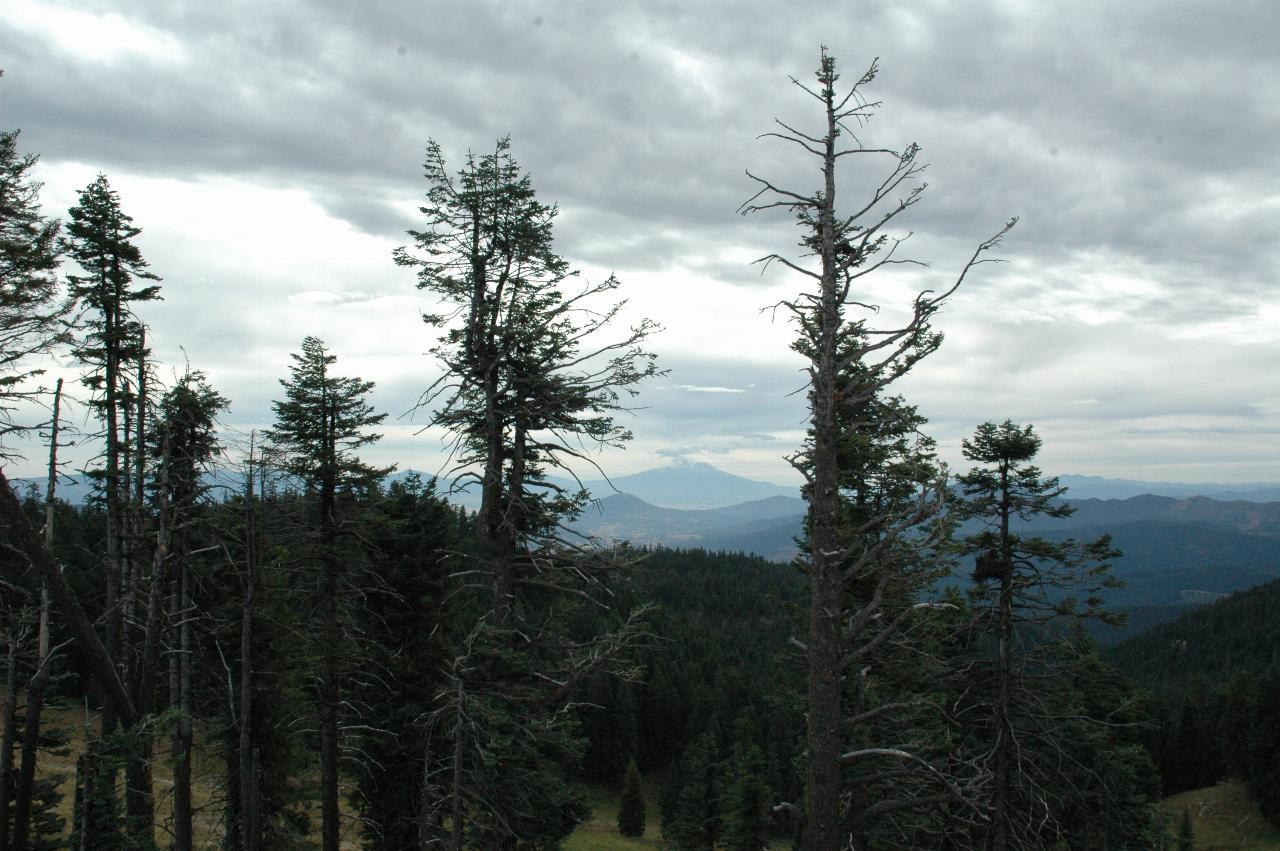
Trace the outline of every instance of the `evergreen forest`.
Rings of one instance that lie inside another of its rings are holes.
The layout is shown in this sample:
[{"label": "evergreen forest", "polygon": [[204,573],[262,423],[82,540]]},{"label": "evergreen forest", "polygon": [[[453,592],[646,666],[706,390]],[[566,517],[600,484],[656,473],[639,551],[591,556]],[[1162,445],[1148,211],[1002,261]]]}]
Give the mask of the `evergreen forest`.
[{"label": "evergreen forest", "polygon": [[[421,419],[448,434],[448,467],[429,477],[368,461],[389,415],[371,405],[372,382],[349,372],[344,353],[309,335],[273,374],[270,427],[239,434],[220,423],[230,401],[199,364],[163,365],[154,360],[146,303],[173,295],[142,253],[142,227],[105,174],[86,185],[64,217],[42,210],[35,162],[16,129],[0,132],[0,458],[12,465],[21,446],[41,446],[48,478],[17,485],[0,470],[0,851],[224,848],[228,851],[556,849],[572,839],[603,798],[617,802],[617,841],[689,851],[932,849],[1136,849],[1196,847],[1191,820],[1161,808],[1163,798],[1235,778],[1280,829],[1280,584],[1240,593],[1100,650],[1096,635],[1123,626],[1110,536],[1039,534],[1072,512],[1064,487],[1036,465],[1043,441],[1033,426],[992,415],[963,442],[964,469],[947,470],[922,416],[898,384],[945,345],[935,318],[1014,243],[1016,219],[993,223],[939,290],[901,293],[897,312],[879,313],[865,293],[904,262],[912,208],[928,202],[919,147],[882,148],[861,136],[878,68],[841,66],[824,48],[814,74],[791,81],[813,120],[801,130],[760,115],[764,144],[782,144],[816,176],[816,187],[748,173],[741,214],[794,233],[795,252],[761,257],[765,273],[793,275],[802,287],[774,310],[789,320],[806,379],[804,441],[786,450],[807,505],[793,560],[593,538],[571,527],[593,501],[580,480],[597,476],[599,451],[626,445],[637,392],[665,372],[652,346],[662,317],[625,321],[626,283],[612,276],[592,281],[555,249],[555,203],[540,197],[507,137],[451,163],[438,142],[427,141],[418,223],[391,258],[430,308],[406,358],[428,350],[440,376],[419,397]],[[87,502],[62,499],[59,488],[74,477],[93,485]],[[843,169],[855,159],[876,177],[852,190]],[[62,414],[69,397],[90,411],[79,426]],[[83,471],[66,457],[71,446],[92,448]]]}]

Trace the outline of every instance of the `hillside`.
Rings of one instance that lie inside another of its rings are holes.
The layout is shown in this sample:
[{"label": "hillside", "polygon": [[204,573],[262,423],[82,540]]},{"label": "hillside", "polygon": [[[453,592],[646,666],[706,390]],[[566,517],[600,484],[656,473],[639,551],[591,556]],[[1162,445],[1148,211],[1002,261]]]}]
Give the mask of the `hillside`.
[{"label": "hillside", "polygon": [[1157,625],[1109,649],[1108,654],[1114,664],[1136,681],[1151,685],[1183,683],[1195,677],[1221,681],[1240,671],[1260,673],[1272,665],[1280,664],[1280,579],[1239,592],[1219,601],[1181,613],[1176,619]]},{"label": "hillside", "polygon": [[1182,793],[1166,799],[1161,806],[1171,832],[1176,834],[1184,809],[1190,814],[1196,848],[1205,851],[1236,849],[1240,851],[1277,851],[1280,847],[1280,832],[1263,818],[1255,802],[1250,799],[1242,784],[1235,782],[1223,782],[1210,787]]}]

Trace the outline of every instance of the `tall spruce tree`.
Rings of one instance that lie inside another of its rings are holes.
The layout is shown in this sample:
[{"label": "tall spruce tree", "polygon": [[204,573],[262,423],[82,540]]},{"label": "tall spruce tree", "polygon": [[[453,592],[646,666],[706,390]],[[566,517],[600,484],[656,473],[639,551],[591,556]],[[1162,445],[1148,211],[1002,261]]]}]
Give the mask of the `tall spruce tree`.
[{"label": "tall spruce tree", "polygon": [[625,836],[639,837],[644,835],[646,818],[644,794],[639,770],[633,758],[628,764],[623,780],[617,824],[619,833]]},{"label": "tall spruce tree", "polygon": [[719,747],[714,730],[706,730],[686,749],[668,782],[674,784],[671,809],[664,815],[663,834],[679,851],[715,851],[724,837],[725,767],[719,756]]},{"label": "tall spruce tree", "polygon": [[727,851],[762,851],[768,847],[771,836],[771,817],[772,801],[767,776],[767,768],[764,756],[755,743],[740,737],[747,725],[738,724],[735,731],[737,735],[731,759],[727,767],[729,778],[724,794],[724,844]]},{"label": "tall spruce tree", "polygon": [[[823,184],[814,192],[794,191],[747,172],[760,190],[740,208],[744,214],[779,209],[793,213],[801,230],[799,260],[772,253],[757,262],[784,266],[812,287],[779,303],[800,329],[794,348],[806,359],[809,410],[808,439],[790,461],[805,479],[807,549],[801,563],[809,578],[807,735],[803,842],[807,851],[832,851],[864,845],[872,823],[900,812],[965,797],[962,789],[897,738],[873,740],[870,724],[893,714],[892,702],[876,705],[867,678],[877,672],[873,657],[908,624],[914,611],[934,604],[912,602],[901,576],[925,548],[941,540],[942,525],[936,521],[944,500],[945,480],[926,442],[915,439],[919,420],[908,406],[885,400],[885,389],[939,347],[942,338],[929,323],[971,270],[1014,223],[980,244],[947,290],[917,294],[902,325],[886,330],[870,328],[864,318],[848,318],[849,308],[867,310],[863,277],[910,261],[896,255],[905,236],[890,235],[898,217],[919,201],[924,188],[916,144],[899,150],[865,147],[849,125],[868,122],[879,104],[868,102],[864,91],[878,73],[875,63],[850,87],[839,93],[835,59],[822,49],[815,87],[791,81],[822,106],[821,128],[809,134],[778,121],[778,130],[763,135],[789,142],[819,161]],[[849,157],[887,159],[887,176],[846,213],[837,211],[837,167]],[[860,772],[878,780],[852,780],[849,772]]]},{"label": "tall spruce tree", "polygon": [[[620,564],[614,554],[566,537],[561,524],[584,505],[586,493],[560,485],[549,475],[589,461],[592,449],[623,444],[631,435],[614,420],[639,381],[656,374],[653,356],[641,347],[656,326],[647,319],[620,333],[610,327],[624,305],[607,301],[621,284],[614,278],[584,284],[551,245],[555,209],[538,201],[530,179],[511,155],[509,139],[501,139],[491,154],[469,155],[462,170],[451,175],[439,145],[430,142],[424,167],[428,186],[422,230],[410,231],[418,250],[397,250],[395,262],[418,270],[418,287],[438,299],[439,310],[423,317],[443,334],[434,351],[445,374],[423,394],[422,405],[434,407],[430,421],[451,433],[455,475],[479,486],[481,504],[475,523],[480,553],[464,576],[467,587],[482,592],[481,615],[451,670],[451,686],[443,691],[434,729],[454,738],[440,756],[452,764],[441,804],[449,812],[451,847],[501,848],[537,835],[551,841],[567,833],[584,809],[565,790],[565,760],[576,760],[580,745],[562,708],[580,684],[597,671],[609,669],[640,634],[634,618],[610,633],[573,641],[565,632],[564,609],[579,604],[607,605],[607,575]],[[497,748],[488,764],[473,762],[468,754],[496,744],[513,734],[520,747]],[[472,747],[457,737],[472,736]]]},{"label": "tall spruce tree", "polygon": [[965,498],[957,507],[957,517],[981,522],[981,530],[964,538],[962,553],[975,559],[972,594],[983,636],[991,647],[972,681],[982,690],[980,699],[988,717],[986,736],[993,779],[989,799],[990,825],[983,839],[984,847],[1000,851],[1011,848],[1038,848],[1053,840],[1063,800],[1084,781],[1064,768],[1060,756],[1069,737],[1066,719],[1073,718],[1069,666],[1079,660],[1079,651],[1069,640],[1071,626],[1085,619],[1114,621],[1104,609],[1100,591],[1118,584],[1109,575],[1108,560],[1117,556],[1107,535],[1091,542],[1055,541],[1018,532],[1018,523],[1040,516],[1064,518],[1075,510],[1061,499],[1066,490],[1055,478],[1044,479],[1033,462],[1043,443],[1031,425],[983,423],[963,445],[964,457],[979,464],[958,478]]},{"label": "tall spruce tree", "polygon": [[1177,839],[1176,851],[1195,851],[1195,846],[1194,833],[1189,808],[1184,806],[1181,817]]},{"label": "tall spruce tree", "polygon": [[[140,442],[146,420],[145,387],[148,352],[143,324],[133,311],[133,304],[160,298],[158,284],[135,285],[140,281],[157,281],[134,240],[142,232],[121,208],[120,198],[102,174],[79,194],[79,203],[71,208],[62,245],[66,255],[80,267],[81,274],[67,276],[71,292],[86,308],[87,333],[76,343],[75,354],[86,370],[83,382],[93,393],[92,406],[102,424],[105,441],[102,466],[96,473],[106,510],[107,536],[105,552],[106,596],[106,649],[124,680],[134,686],[131,696],[135,706],[140,702],[136,688],[150,688],[136,677],[139,669],[137,625],[150,619],[147,614],[137,614],[139,590],[146,584],[140,549],[140,524],[145,451]],[[127,825],[133,845],[145,847],[152,842],[154,821],[150,774],[149,736],[128,741],[126,799]],[[102,732],[108,736],[115,730],[119,712],[109,700],[102,715]]]},{"label": "tall spruce tree", "polygon": [[343,587],[344,554],[340,550],[342,500],[370,488],[391,470],[366,465],[354,453],[381,438],[369,430],[383,421],[386,415],[374,412],[367,399],[374,382],[335,375],[331,368],[337,360],[316,337],[306,337],[300,353],[293,354],[290,379],[281,379],[286,398],[273,403],[277,423],[266,435],[280,455],[282,468],[301,482],[308,497],[314,500],[315,552],[320,574],[313,629],[320,662],[316,693],[320,722],[320,763],[323,851],[338,851],[340,843],[340,719],[344,689],[344,649],[342,593],[351,589]]}]

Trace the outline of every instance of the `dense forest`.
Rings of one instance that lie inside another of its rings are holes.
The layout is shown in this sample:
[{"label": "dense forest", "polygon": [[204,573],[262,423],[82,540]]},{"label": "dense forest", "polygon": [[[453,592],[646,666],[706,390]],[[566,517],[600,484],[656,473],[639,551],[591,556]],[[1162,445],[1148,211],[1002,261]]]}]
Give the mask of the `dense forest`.
[{"label": "dense forest", "polygon": [[[423,316],[442,378],[422,390],[421,411],[450,435],[450,467],[437,478],[401,475],[362,459],[387,416],[370,405],[372,382],[348,374],[323,340],[308,336],[279,372],[271,427],[241,435],[219,426],[229,400],[192,364],[166,383],[151,351],[145,306],[165,291],[141,252],[141,230],[104,174],[85,187],[63,221],[41,212],[34,154],[21,152],[17,130],[0,137],[0,451],[12,459],[19,437],[48,450],[48,482],[19,493],[0,472],[0,602],[6,663],[0,714],[0,849],[196,849],[555,849],[589,816],[589,788],[620,789],[619,833],[639,836],[650,821],[673,849],[755,851],[780,843],[812,851],[895,848],[1164,848],[1173,831],[1158,811],[1160,796],[1240,775],[1270,818],[1279,819],[1280,682],[1274,662],[1231,630],[1275,631],[1274,584],[1195,613],[1100,656],[1092,635],[1123,620],[1109,607],[1117,549],[1108,536],[1039,534],[1072,511],[1062,486],[1035,466],[1043,442],[1031,424],[984,422],[962,446],[969,468],[951,478],[917,410],[894,386],[944,344],[933,318],[999,248],[1014,219],[977,245],[944,290],[909,295],[901,324],[878,327],[861,279],[897,266],[907,216],[925,198],[919,149],[866,147],[852,130],[871,114],[874,65],[845,85],[825,49],[814,79],[794,84],[817,109],[816,129],[767,132],[821,171],[820,188],[786,187],[759,175],[741,213],[789,217],[799,228],[796,255],[761,258],[807,285],[777,308],[790,316],[807,373],[807,436],[788,458],[802,477],[807,511],[791,565],[733,553],[635,547],[576,534],[569,526],[591,500],[574,474],[594,473],[595,452],[631,438],[618,419],[641,384],[661,374],[648,318],[623,328],[620,280],[586,281],[553,246],[554,206],[539,199],[508,138],[453,168],[436,142],[427,144],[421,222],[393,258],[433,307]],[[72,387],[45,380],[51,357],[74,368],[91,411],[91,500],[75,506],[58,497],[70,441],[60,406]],[[837,203],[838,171],[851,155],[884,168],[863,194]],[[450,500],[462,485],[480,498],[476,511]],[[658,812],[644,809],[644,783],[660,787]]]}]

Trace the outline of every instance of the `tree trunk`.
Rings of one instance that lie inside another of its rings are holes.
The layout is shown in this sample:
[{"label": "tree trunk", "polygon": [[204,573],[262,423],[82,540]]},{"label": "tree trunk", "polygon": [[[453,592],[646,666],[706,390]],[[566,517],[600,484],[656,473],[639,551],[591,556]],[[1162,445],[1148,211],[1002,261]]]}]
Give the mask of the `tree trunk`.
[{"label": "tree trunk", "polygon": [[73,812],[73,835],[77,840],[73,845],[73,851],[91,851],[91,841],[96,828],[92,818],[93,808],[91,804],[95,794],[94,781],[96,774],[96,752],[94,743],[87,743],[85,751],[77,758],[75,800]]},{"label": "tree trunk", "polygon": [[10,795],[12,787],[16,704],[17,700],[18,624],[9,624],[6,678],[4,692],[0,702],[0,851],[8,851],[9,845],[10,805]]},{"label": "tree trunk", "polygon": [[837,348],[843,319],[836,275],[834,206],[836,119],[830,84],[823,89],[828,129],[823,160],[824,194],[819,214],[820,248],[822,267],[818,338],[811,367],[812,475],[809,492],[810,586],[811,591],[807,736],[805,851],[839,851],[844,847],[840,811],[841,790],[842,650],[843,577],[839,538],[840,506],[838,486],[838,426],[836,416],[838,376]]},{"label": "tree trunk", "polygon": [[321,721],[322,851],[339,851],[340,842],[339,779],[339,711],[340,693],[339,674],[338,557],[336,550],[336,442],[333,401],[326,399],[324,408],[325,426],[324,444],[326,471],[321,486],[321,520],[323,587],[321,638],[322,666],[320,690]]},{"label": "tree trunk", "polygon": [[459,671],[457,685],[457,718],[454,726],[453,773],[451,782],[452,800],[451,823],[452,851],[464,851],[463,843],[465,818],[465,810],[463,792],[464,764],[464,729],[465,693],[463,681]]},{"label": "tree trunk", "polygon": [[192,829],[193,811],[191,789],[191,768],[193,735],[192,718],[192,684],[193,654],[191,636],[192,609],[189,565],[184,551],[179,558],[179,595],[181,607],[181,619],[179,625],[179,675],[178,716],[174,734],[174,804],[175,848],[179,851],[189,851],[192,847]]},{"label": "tree trunk", "polygon": [[[128,653],[134,670],[130,672],[132,699],[143,717],[152,711],[154,703],[153,662],[151,656],[157,649],[162,586],[159,576],[153,575],[148,584],[143,635],[139,642],[137,634],[139,596],[143,579],[141,551],[145,497],[145,433],[147,388],[146,381],[145,330],[139,336],[138,368],[132,449],[133,467],[131,505],[128,513],[129,541],[125,561],[128,574],[125,624]],[[152,771],[153,737],[149,731],[138,729],[126,756],[126,797],[127,831],[140,848],[154,844],[155,821]],[[162,500],[161,511],[166,510]]]},{"label": "tree trunk", "polygon": [[[119,676],[117,665],[121,657],[122,617],[120,594],[122,525],[120,487],[120,451],[118,383],[119,361],[120,307],[117,299],[112,299],[104,273],[102,281],[104,312],[104,341],[105,353],[104,408],[107,420],[105,485],[106,533],[105,571],[106,575],[105,615],[106,629],[105,649],[115,675]],[[103,707],[101,720],[103,738],[115,731],[118,721],[116,708],[109,699]],[[105,683],[101,683],[104,690],[110,687]]]},{"label": "tree trunk", "polygon": [[42,587],[39,621],[37,668],[29,683],[23,729],[21,760],[14,803],[12,848],[16,851],[27,851],[38,754],[40,725],[44,696],[49,680],[50,654],[49,595],[46,587]]},{"label": "tree trunk", "polygon": [[240,667],[238,764],[239,778],[239,819],[241,851],[258,851],[257,806],[257,780],[255,766],[253,739],[253,619],[259,580],[257,527],[254,503],[253,434],[251,434],[245,493],[246,576],[244,586],[240,643]]},{"label": "tree trunk", "polygon": [[997,608],[998,647],[995,722],[996,735],[992,811],[992,829],[990,847],[993,851],[1007,851],[1010,845],[1010,786],[1013,752],[1013,733],[1010,694],[1012,675],[1011,662],[1013,618],[1013,597],[1012,544],[1010,536],[1010,517],[1012,510],[1010,497],[1009,464],[1002,461],[1000,465],[1000,489],[1001,493],[1000,514],[1000,584]]}]

